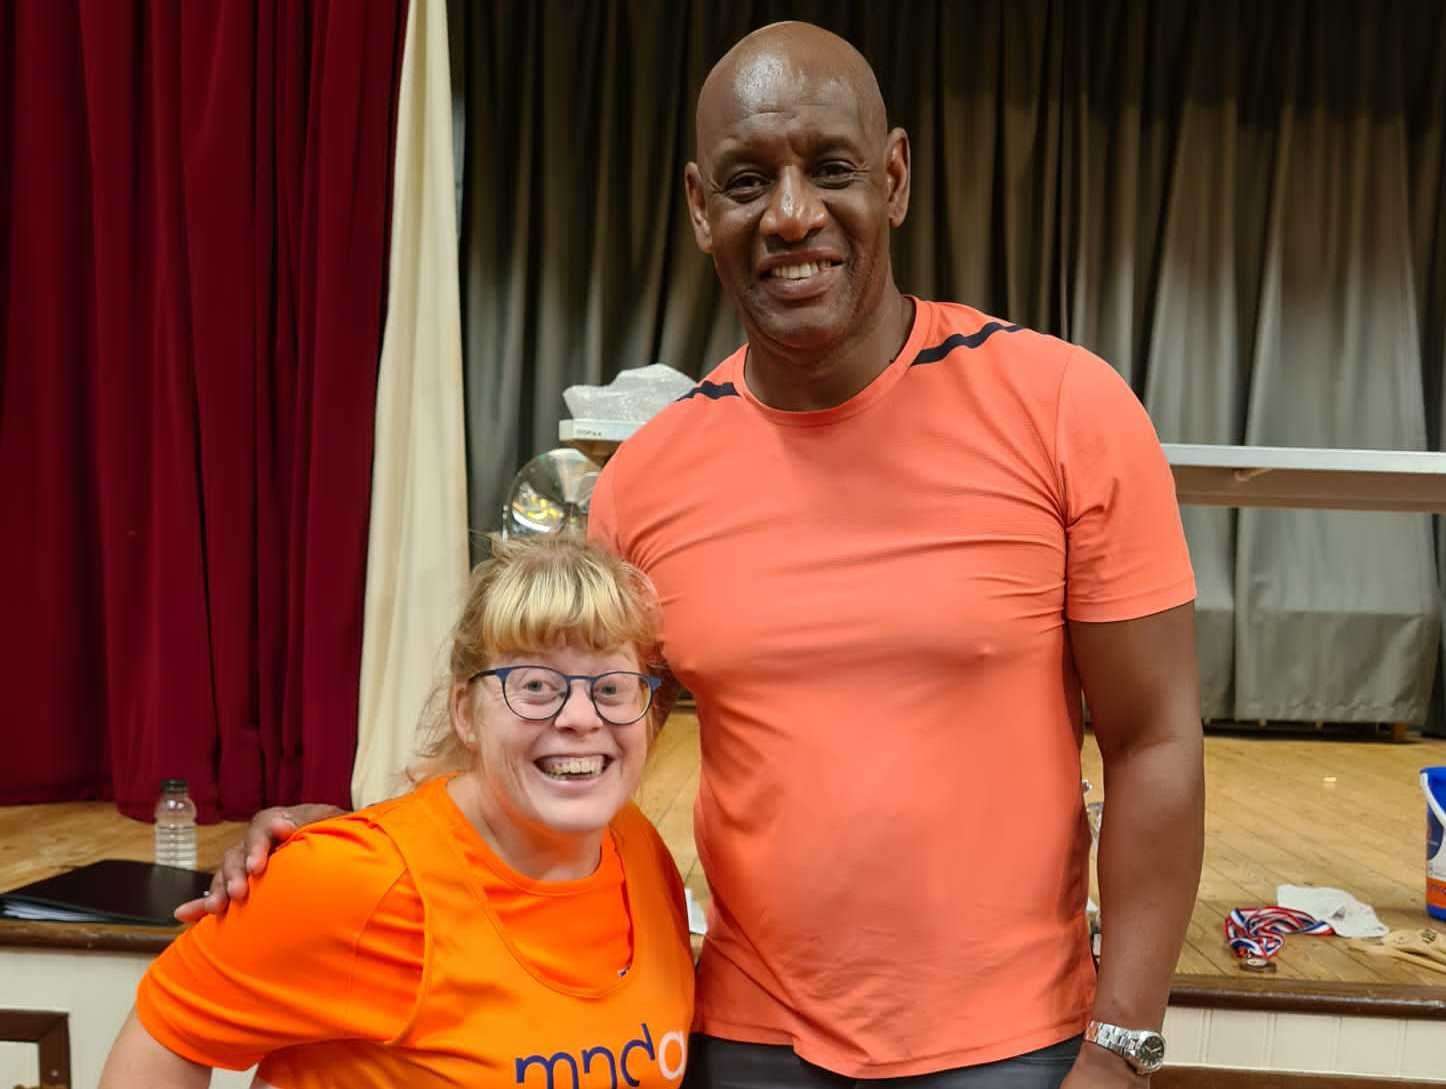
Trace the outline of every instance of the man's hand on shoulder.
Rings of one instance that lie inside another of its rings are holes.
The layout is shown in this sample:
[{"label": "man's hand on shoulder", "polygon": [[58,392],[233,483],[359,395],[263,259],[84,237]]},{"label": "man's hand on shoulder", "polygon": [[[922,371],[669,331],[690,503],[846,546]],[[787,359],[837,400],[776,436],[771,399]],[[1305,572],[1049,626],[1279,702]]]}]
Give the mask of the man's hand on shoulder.
[{"label": "man's hand on shoulder", "polygon": [[242,841],[227,849],[206,896],[182,904],[174,912],[176,918],[183,923],[196,923],[208,914],[223,915],[232,901],[244,900],[248,894],[250,878],[264,872],[270,853],[303,826],[346,812],[336,806],[320,804],[302,804],[294,806],[265,808],[253,817]]}]

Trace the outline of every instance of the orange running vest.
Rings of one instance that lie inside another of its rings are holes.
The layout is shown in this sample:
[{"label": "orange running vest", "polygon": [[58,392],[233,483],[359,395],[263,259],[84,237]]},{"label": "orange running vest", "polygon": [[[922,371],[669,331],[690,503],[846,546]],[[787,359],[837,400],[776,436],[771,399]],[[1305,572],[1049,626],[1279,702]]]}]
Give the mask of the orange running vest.
[{"label": "orange running vest", "polygon": [[516,955],[456,842],[424,794],[446,788],[439,778],[405,798],[375,808],[371,815],[404,857],[426,910],[426,965],[416,1007],[407,1028],[388,1043],[342,1040],[302,1045],[272,1053],[260,1064],[259,1077],[279,1089],[390,1089],[397,1087],[524,1087],[528,1089],[662,1089],[679,1085],[684,1070],[693,1001],[693,967],[684,907],[665,867],[673,866],[656,832],[637,808],[629,804],[611,823],[623,864],[634,935],[633,964],[616,982],[601,990],[564,989],[544,982]]}]

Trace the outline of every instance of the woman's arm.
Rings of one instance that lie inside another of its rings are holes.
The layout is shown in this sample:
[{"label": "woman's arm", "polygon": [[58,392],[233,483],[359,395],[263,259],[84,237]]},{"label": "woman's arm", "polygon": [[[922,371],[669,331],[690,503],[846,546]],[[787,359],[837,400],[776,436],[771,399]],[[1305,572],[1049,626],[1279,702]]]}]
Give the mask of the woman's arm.
[{"label": "woman's arm", "polygon": [[140,1022],[133,1009],[112,1047],[101,1075],[98,1089],[204,1089],[210,1084],[211,1069],[177,1055],[155,1040]]}]

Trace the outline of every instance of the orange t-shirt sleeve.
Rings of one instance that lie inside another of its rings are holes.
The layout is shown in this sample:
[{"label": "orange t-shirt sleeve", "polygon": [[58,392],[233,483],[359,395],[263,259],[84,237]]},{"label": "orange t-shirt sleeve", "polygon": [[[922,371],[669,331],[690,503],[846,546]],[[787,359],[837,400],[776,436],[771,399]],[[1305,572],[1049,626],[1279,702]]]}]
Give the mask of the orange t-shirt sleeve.
[{"label": "orange t-shirt sleeve", "polygon": [[675,860],[660,837],[654,834],[654,847],[658,860],[658,864],[665,877],[675,918],[681,921],[686,934],[687,926],[686,887]]},{"label": "orange t-shirt sleeve", "polygon": [[1064,500],[1067,542],[1066,615],[1070,620],[1096,622],[1135,619],[1194,600],[1195,583],[1176,498],[1172,473],[1148,414],[1122,377],[1103,361],[1079,348],[1072,352],[1060,385],[1056,454]]},{"label": "orange t-shirt sleeve", "polygon": [[615,472],[610,472],[605,466],[596,481],[589,505],[587,527],[587,536],[591,542],[615,555],[622,555],[618,540],[613,479]]},{"label": "orange t-shirt sleeve", "polygon": [[135,1009],[142,1024],[158,1042],[183,1058],[212,1067],[243,1070],[283,1047],[341,1037],[382,1041],[394,1038],[410,1020],[420,984],[424,945],[422,904],[401,857],[384,834],[364,820],[353,816],[309,829],[278,850],[244,902],[233,905],[224,917],[206,919],[181,936],[153,963],[139,985]]}]

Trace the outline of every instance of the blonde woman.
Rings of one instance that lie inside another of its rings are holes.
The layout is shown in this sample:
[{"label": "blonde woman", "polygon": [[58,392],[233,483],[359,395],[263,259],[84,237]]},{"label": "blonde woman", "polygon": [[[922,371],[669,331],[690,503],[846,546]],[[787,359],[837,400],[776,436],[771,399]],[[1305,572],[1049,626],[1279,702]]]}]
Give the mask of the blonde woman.
[{"label": "blonde woman", "polygon": [[638,785],[651,736],[657,608],[649,583],[635,569],[579,540],[501,543],[477,570],[453,640],[445,705],[422,750],[434,773],[401,798],[304,828],[278,851],[246,899],[188,931],[157,960],[140,984],[135,1010],[117,1040],[102,1076],[102,1089],[205,1086],[213,1067],[244,1069],[259,1062],[258,1082],[281,1089],[390,1086],[673,1086],[682,1080],[692,1008],[693,973],[680,877],[656,832],[630,801]]}]

